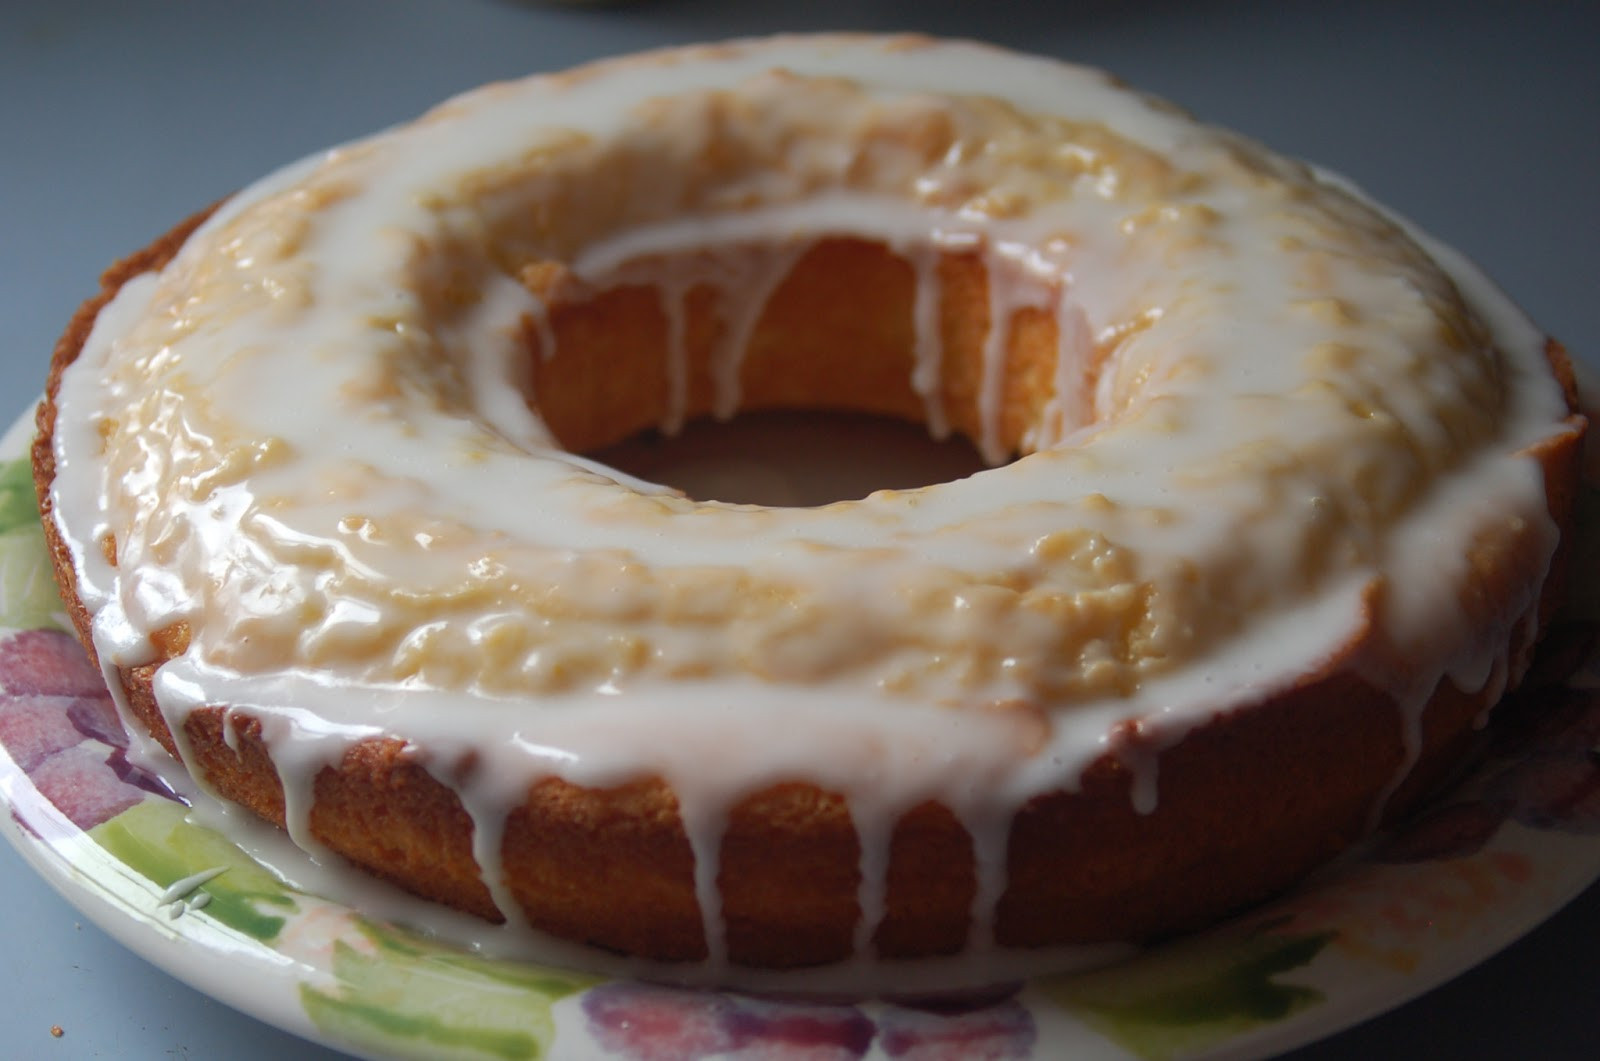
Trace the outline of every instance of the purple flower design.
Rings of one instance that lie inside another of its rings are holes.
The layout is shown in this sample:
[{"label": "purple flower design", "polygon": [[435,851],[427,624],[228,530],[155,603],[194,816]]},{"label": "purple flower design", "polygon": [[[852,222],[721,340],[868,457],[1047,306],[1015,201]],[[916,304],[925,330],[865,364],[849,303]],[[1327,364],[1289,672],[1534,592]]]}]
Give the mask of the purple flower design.
[{"label": "purple flower design", "polygon": [[[128,739],[100,675],[74,638],[56,630],[33,630],[13,634],[0,641],[0,746],[43,798],[80,829],[90,830],[152,795],[176,798],[159,780],[127,761]],[[29,807],[20,801],[12,813],[24,826],[37,831],[28,818]]]},{"label": "purple flower design", "polygon": [[[1547,681],[1537,688],[1520,692],[1498,709],[1492,723],[1496,729],[1493,754],[1481,773],[1482,783],[1468,787],[1462,798],[1430,808],[1391,835],[1375,853],[1384,862],[1406,862],[1466,857],[1480,850],[1505,821],[1512,820],[1530,828],[1600,836],[1600,691],[1554,687]],[[1558,659],[1545,665],[1546,678],[1565,680],[1575,666],[1570,643],[1577,642],[1587,649],[1593,645],[1592,631],[1585,626],[1582,637],[1557,638],[1552,652]]]},{"label": "purple flower design", "polygon": [[1399,863],[1430,861],[1469,856],[1481,850],[1509,816],[1508,808],[1479,800],[1468,800],[1431,808],[1386,839],[1375,852],[1375,857],[1384,862]]},{"label": "purple flower design", "polygon": [[1032,1016],[1024,1006],[1013,998],[976,1008],[954,1011],[892,1007],[880,1017],[879,1028],[883,1050],[889,1057],[909,1061],[1007,1061],[1031,1056],[1036,1037],[1036,1028]]}]

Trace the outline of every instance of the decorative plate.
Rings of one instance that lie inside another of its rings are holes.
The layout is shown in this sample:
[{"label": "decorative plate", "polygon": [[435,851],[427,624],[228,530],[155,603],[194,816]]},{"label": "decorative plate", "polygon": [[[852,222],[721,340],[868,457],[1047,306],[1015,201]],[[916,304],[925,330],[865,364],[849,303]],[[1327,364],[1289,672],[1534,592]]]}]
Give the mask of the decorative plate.
[{"label": "decorative plate", "polygon": [[1294,893],[1227,924],[1090,972],[1042,977],[961,1000],[817,1003],[663,987],[484,957],[291,887],[221,833],[192,820],[182,800],[127,758],[128,741],[98,673],[68,632],[48,567],[26,456],[31,415],[0,440],[0,794],[10,809],[0,828],[27,859],[80,909],[133,950],[197,988],[296,1034],[363,1056],[489,1059],[606,1057],[628,1061],[675,1061],[712,1056],[751,1059],[1012,1059],[1071,1056],[1078,1059],[1246,1058],[1281,1051],[1375,1015],[1459,973],[1516,939],[1600,877],[1600,667],[1592,626],[1573,622],[1553,632],[1526,689],[1495,711],[1488,756],[1469,778],[1419,816]]}]

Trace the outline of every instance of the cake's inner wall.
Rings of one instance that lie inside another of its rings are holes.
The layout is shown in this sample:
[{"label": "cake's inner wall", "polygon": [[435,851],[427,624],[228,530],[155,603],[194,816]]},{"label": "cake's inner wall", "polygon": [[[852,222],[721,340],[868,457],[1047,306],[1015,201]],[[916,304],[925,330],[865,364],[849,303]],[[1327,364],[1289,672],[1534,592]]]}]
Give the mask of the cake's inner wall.
[{"label": "cake's inner wall", "polygon": [[[631,264],[628,274],[642,282],[608,283],[576,280],[558,268],[524,270],[524,281],[548,306],[548,327],[526,329],[533,367],[531,401],[552,432],[568,451],[590,452],[614,445],[640,432],[714,414],[763,410],[818,410],[863,413],[930,425],[930,405],[954,432],[978,444],[983,436],[983,403],[996,403],[999,447],[1014,455],[1051,404],[1057,384],[1057,328],[1052,313],[1024,305],[1001,322],[1001,388],[985,398],[983,385],[992,300],[987,266],[978,253],[940,253],[922,276],[909,259],[874,241],[825,237],[790,255],[794,263],[769,292],[751,292],[746,282],[672,284],[677,265],[670,258]],[[746,342],[727,350],[741,298],[762,297]],[[938,364],[927,395],[916,392],[918,350],[930,341]],[[918,284],[931,284],[936,316],[921,323],[937,333],[921,337],[917,318]],[[782,248],[750,247],[744,277],[761,275]],[[673,372],[682,373],[681,410],[673,409]],[[737,409],[719,409],[719,392],[733,391]]]}]

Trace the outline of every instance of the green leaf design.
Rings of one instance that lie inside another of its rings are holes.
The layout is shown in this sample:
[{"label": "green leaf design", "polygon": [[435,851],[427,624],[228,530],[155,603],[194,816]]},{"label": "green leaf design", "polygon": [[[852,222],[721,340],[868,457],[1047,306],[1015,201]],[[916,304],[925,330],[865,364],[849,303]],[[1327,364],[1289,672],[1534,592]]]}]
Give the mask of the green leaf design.
[{"label": "green leaf design", "polygon": [[1148,1061],[1159,1061],[1199,1052],[1263,1026],[1275,1023],[1326,1000],[1316,989],[1278,982],[1276,977],[1309,964],[1334,937],[1333,932],[1289,937],[1260,932],[1245,936],[1201,937],[1141,954],[1136,960],[1102,970],[1044,981],[1040,986],[1046,995],[1115,1042]]},{"label": "green leaf design", "polygon": [[0,535],[29,526],[36,526],[39,521],[36,494],[33,482],[30,462],[26,458],[0,463]]},{"label": "green leaf design", "polygon": [[205,915],[257,940],[267,943],[276,938],[298,906],[293,891],[220,834],[186,820],[186,807],[164,799],[150,798],[91,830],[88,835],[115,857],[163,888],[194,874],[221,867],[226,870],[197,889],[211,895]]},{"label": "green leaf design", "polygon": [[370,948],[339,942],[333,952],[333,971],[340,985],[332,992],[302,984],[301,1001],[313,1022],[328,1035],[364,1049],[402,1057],[454,1059],[529,1059],[543,1057],[555,1035],[552,1004],[595,983],[594,978],[483,958],[436,944],[398,928],[362,922],[359,926]]},{"label": "green leaf design", "polygon": [[62,627],[65,612],[48,563],[43,533],[37,523],[0,535],[0,624],[23,630]]},{"label": "green leaf design", "polygon": [[21,459],[0,463],[0,624],[20,629],[60,627],[64,611],[50,570],[28,461]]},{"label": "green leaf design", "polygon": [[[357,934],[332,944],[333,987],[302,984],[299,991],[306,1013],[320,1029],[344,1043],[388,1056],[453,1059],[531,1059],[543,1057],[556,1034],[551,1005],[598,982],[597,978],[489,959],[434,942],[407,930],[352,917],[345,923]],[[290,920],[305,912],[295,892],[218,833],[188,821],[186,807],[154,796],[88,832],[89,836],[109,853],[161,888],[205,871],[223,870],[195,889],[211,896],[202,914],[270,946],[279,939]]]}]

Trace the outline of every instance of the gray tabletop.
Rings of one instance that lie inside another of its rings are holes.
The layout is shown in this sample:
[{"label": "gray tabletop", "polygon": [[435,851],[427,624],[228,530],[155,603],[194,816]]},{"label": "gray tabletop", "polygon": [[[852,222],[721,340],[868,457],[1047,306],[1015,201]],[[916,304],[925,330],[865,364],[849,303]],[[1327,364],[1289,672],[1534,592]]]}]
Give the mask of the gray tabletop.
[{"label": "gray tabletop", "polygon": [[[714,0],[571,6],[489,0],[277,0],[244,4],[63,0],[0,6],[0,411],[7,420],[34,400],[55,334],[104,266],[186,215],[281,162],[411,116],[438,99],[478,83],[660,44],[800,29],[906,29],[975,37],[1106,67],[1211,119],[1339,171],[1481,262],[1552,333],[1600,366],[1600,62],[1600,4],[1367,2],[1247,4],[1204,0],[1056,0],[861,0],[783,4]],[[0,843],[0,1056],[23,1059],[332,1056],[233,1011],[147,965],[89,924]],[[1424,998],[1296,1054],[1300,1058],[1445,1057],[1593,1058],[1600,1049],[1600,889],[1593,889],[1525,940]]]}]

